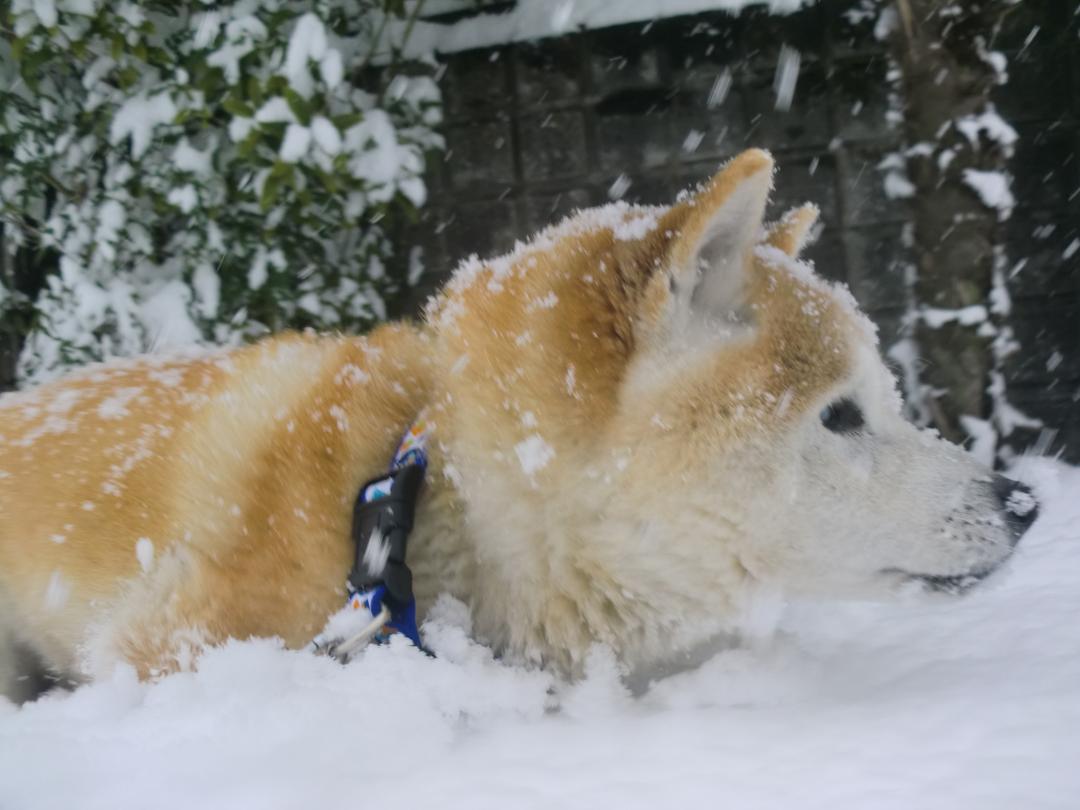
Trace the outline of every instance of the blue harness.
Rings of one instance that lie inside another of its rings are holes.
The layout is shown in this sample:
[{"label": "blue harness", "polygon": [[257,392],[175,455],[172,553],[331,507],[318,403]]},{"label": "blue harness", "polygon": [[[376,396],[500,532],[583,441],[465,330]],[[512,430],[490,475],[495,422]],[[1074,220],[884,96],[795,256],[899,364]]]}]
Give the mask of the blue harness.
[{"label": "blue harness", "polygon": [[[385,643],[394,633],[400,633],[422,650],[416,619],[416,605],[412,587],[412,574],[405,561],[407,538],[413,526],[416,504],[427,466],[426,447],[428,428],[422,414],[404,435],[385,475],[368,481],[361,487],[353,509],[352,536],[355,543],[355,561],[347,580],[349,595],[348,607],[354,610],[367,609],[374,621],[385,620],[369,639],[375,643]],[[381,615],[388,609],[389,619]]]},{"label": "blue harness", "polygon": [[369,481],[362,486],[354,507],[352,533],[356,548],[354,566],[348,578],[350,600],[359,599],[366,603],[373,616],[378,616],[385,605],[390,610],[390,618],[372,640],[384,644],[393,633],[401,633],[422,649],[416,622],[416,606],[412,588],[412,574],[405,561],[407,538],[413,527],[416,504],[427,467],[427,424],[422,415],[406,431],[391,461],[387,475]]}]

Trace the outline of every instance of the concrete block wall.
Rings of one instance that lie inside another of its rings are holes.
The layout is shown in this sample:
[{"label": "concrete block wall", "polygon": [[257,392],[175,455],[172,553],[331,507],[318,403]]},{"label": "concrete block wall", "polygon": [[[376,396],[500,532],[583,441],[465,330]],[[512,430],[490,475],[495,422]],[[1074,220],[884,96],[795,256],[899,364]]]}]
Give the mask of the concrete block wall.
[{"label": "concrete block wall", "polygon": [[[903,292],[901,231],[905,217],[903,205],[885,197],[876,165],[897,142],[897,133],[884,124],[889,95],[884,49],[866,31],[850,26],[820,4],[785,18],[750,9],[737,17],[720,13],[582,33],[562,38],[452,55],[441,83],[446,99],[448,151],[430,167],[434,196],[420,223],[405,236],[409,244],[421,244],[430,271],[421,295],[437,287],[461,257],[496,253],[578,207],[609,202],[613,186],[629,183],[621,198],[630,202],[669,203],[678,191],[709,177],[723,160],[751,145],[772,149],[780,166],[773,213],[809,199],[821,206],[824,230],[809,254],[824,275],[846,281],[882,325],[884,341],[892,341],[902,312]],[[802,62],[791,109],[776,111],[773,81],[782,43],[799,50]]]},{"label": "concrete block wall", "polygon": [[[891,93],[886,45],[873,37],[872,22],[847,13],[858,3],[825,0],[794,14],[776,17],[752,6],[736,16],[718,12],[449,55],[441,81],[445,99],[447,151],[430,165],[431,201],[416,225],[400,235],[401,245],[422,247],[427,273],[412,302],[413,307],[440,285],[464,256],[497,254],[576,208],[609,202],[613,186],[625,185],[622,200],[668,204],[678,191],[711,176],[721,161],[749,146],[765,146],[775,154],[779,167],[772,215],[808,199],[821,206],[824,229],[808,254],[823,275],[846,282],[878,326],[884,347],[896,341],[905,303],[905,204],[885,196],[878,164],[898,143],[900,133],[886,122]],[[1024,348],[1007,367],[1017,404],[1058,430],[1053,447],[1068,443],[1070,457],[1080,460],[1080,250],[1063,259],[1080,223],[1080,184],[1077,161],[1080,150],[1080,71],[1073,0],[1028,0],[1004,21],[995,46],[1009,53],[1012,78],[999,92],[998,106],[1022,134],[1014,168],[1018,210],[1006,227],[1009,261],[1027,260],[1012,280],[1016,333]],[[799,51],[801,65],[791,108],[777,111],[773,82],[783,45]],[[1056,29],[1047,31],[1047,14],[1055,14]],[[1024,44],[1036,24],[1041,32]]]}]

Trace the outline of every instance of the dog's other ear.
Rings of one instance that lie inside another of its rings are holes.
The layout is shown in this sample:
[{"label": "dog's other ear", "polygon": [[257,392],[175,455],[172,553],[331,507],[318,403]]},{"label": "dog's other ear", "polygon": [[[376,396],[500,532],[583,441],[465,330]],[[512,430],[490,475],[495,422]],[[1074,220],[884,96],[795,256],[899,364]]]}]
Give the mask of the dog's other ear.
[{"label": "dog's other ear", "polygon": [[748,323],[746,292],[752,250],[761,240],[764,211],[772,183],[773,160],[767,152],[754,149],[742,153],[731,161],[706,185],[690,199],[682,203],[684,216],[671,246],[670,259],[673,324],[676,328],[694,323],[708,323],[737,326]]},{"label": "dog's other ear", "polygon": [[790,210],[777,222],[770,226],[766,242],[770,245],[779,249],[793,257],[797,257],[808,241],[811,232],[818,219],[819,213],[817,206],[811,203],[806,203],[801,206]]}]

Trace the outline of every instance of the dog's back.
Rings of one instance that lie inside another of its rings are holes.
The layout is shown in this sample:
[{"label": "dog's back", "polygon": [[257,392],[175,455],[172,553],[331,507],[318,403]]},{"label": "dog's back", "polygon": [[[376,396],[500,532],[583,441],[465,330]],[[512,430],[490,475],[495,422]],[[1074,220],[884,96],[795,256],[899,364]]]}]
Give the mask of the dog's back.
[{"label": "dog's back", "polygon": [[[311,638],[333,607],[349,557],[348,505],[361,481],[378,471],[427,386],[418,332],[402,326],[380,329],[365,339],[279,337],[246,349],[182,359],[144,359],[95,368],[0,401],[0,620],[12,638],[0,642],[0,693],[16,694],[25,656],[15,652],[21,645],[59,675],[95,671],[95,659],[111,660],[120,652],[147,673],[158,667],[182,664],[189,642],[250,635],[278,635],[297,646]],[[208,638],[188,639],[175,629],[200,626]]]}]

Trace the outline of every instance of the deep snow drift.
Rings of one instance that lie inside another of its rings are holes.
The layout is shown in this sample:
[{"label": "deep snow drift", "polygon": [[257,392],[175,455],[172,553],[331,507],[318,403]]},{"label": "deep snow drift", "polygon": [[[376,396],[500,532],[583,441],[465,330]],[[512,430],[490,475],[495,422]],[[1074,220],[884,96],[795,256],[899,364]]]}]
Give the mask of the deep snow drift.
[{"label": "deep snow drift", "polygon": [[962,600],[913,598],[894,605],[789,605],[777,635],[768,644],[720,653],[698,669],[662,680],[637,699],[624,692],[611,659],[597,649],[588,679],[572,686],[554,684],[546,675],[503,665],[467,637],[465,608],[447,599],[426,632],[439,657],[431,660],[405,644],[369,649],[347,667],[266,641],[230,644],[205,656],[198,674],[179,674],[152,685],[140,685],[129,670],[119,670],[111,680],[19,708],[0,700],[0,809],[40,808],[315,808],[347,806],[414,808],[691,807],[966,810],[1080,807],[1080,470],[1044,460],[1026,460],[1016,472],[1036,488],[1044,510],[1008,570]]}]

